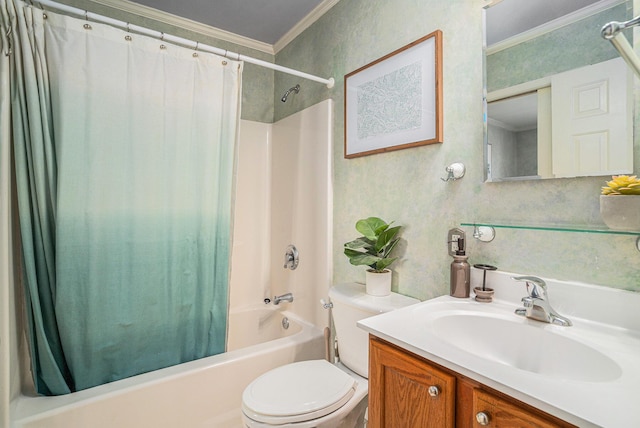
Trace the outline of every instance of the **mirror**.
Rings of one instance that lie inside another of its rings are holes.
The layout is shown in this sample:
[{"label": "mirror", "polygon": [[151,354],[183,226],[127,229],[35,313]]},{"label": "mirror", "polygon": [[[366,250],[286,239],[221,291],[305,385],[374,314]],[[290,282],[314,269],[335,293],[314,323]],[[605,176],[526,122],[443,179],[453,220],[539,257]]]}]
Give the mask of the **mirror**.
[{"label": "mirror", "polygon": [[[633,173],[633,75],[610,42],[600,37],[600,28],[610,21],[625,21],[633,17],[633,0],[627,0],[513,0],[496,0],[485,8],[485,90],[486,111],[484,165],[486,181],[502,181],[621,174]],[[625,36],[631,41],[633,32],[625,29]]]}]

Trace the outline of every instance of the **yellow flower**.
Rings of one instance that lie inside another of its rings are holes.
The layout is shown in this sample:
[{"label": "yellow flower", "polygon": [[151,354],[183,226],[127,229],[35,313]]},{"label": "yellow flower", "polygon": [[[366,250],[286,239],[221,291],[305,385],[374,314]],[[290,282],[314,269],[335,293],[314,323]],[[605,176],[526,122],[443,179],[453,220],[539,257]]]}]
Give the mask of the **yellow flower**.
[{"label": "yellow flower", "polygon": [[606,182],[607,186],[602,188],[602,195],[640,195],[640,180],[635,176],[619,175],[621,176],[613,176],[611,181]]}]

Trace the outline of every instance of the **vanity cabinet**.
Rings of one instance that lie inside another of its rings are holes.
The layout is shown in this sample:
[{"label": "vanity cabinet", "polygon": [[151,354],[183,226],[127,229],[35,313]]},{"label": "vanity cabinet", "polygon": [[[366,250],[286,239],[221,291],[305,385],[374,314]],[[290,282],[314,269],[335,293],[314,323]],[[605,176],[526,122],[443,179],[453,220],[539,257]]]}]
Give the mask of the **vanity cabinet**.
[{"label": "vanity cabinet", "polygon": [[455,426],[455,394],[456,380],[455,376],[431,365],[426,361],[404,352],[388,344],[372,338],[369,347],[369,419],[368,428],[432,427],[451,428]]},{"label": "vanity cabinet", "polygon": [[411,428],[415,427],[428,428],[443,428],[454,427],[463,428],[480,427],[529,428],[570,427],[574,426],[482,384],[406,351],[370,335],[369,400],[369,428]]}]

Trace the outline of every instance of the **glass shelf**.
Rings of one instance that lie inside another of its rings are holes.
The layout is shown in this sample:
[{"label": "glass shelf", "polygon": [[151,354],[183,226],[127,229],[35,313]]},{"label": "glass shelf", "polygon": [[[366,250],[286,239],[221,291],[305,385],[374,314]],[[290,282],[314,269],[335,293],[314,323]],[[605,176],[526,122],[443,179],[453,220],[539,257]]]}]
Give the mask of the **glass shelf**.
[{"label": "glass shelf", "polygon": [[468,226],[472,227],[476,226],[480,227],[482,226],[487,227],[511,229],[536,230],[546,231],[567,232],[573,232],[599,234],[640,236],[640,231],[627,231],[610,229],[605,226],[575,225],[567,224],[522,224],[510,222],[462,222],[460,226]]}]

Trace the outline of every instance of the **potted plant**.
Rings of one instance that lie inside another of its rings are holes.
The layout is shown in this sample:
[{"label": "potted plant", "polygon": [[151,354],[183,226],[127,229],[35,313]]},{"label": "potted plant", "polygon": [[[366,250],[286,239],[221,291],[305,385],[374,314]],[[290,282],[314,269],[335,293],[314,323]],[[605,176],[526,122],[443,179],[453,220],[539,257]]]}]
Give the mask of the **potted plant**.
[{"label": "potted plant", "polygon": [[600,210],[602,218],[605,223],[609,228],[617,230],[640,230],[640,180],[635,176],[619,175],[621,176],[613,176],[611,181],[606,182],[607,186],[602,187],[602,193],[600,197]]},{"label": "potted plant", "polygon": [[390,227],[393,222],[388,224],[380,218],[374,217],[364,219],[358,220],[355,226],[357,231],[364,235],[344,244],[344,254],[348,257],[351,264],[356,266],[365,265],[369,267],[366,272],[366,292],[371,295],[378,296],[385,296],[391,293],[391,271],[387,268],[398,258],[389,256],[399,241],[398,234],[402,226]]}]

